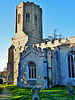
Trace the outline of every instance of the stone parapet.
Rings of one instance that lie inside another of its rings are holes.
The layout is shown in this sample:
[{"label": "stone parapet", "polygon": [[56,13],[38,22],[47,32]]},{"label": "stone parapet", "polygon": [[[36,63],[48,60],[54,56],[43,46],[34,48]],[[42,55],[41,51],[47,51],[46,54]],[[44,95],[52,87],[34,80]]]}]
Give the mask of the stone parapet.
[{"label": "stone parapet", "polygon": [[71,37],[70,36],[69,40],[66,38],[61,39],[59,42],[59,40],[55,40],[52,44],[52,41],[48,41],[45,45],[45,42],[44,42],[39,45],[40,44],[34,44],[38,47],[41,47],[42,49],[47,47],[54,48],[58,46],[61,46],[66,44],[75,43],[75,36]]},{"label": "stone parapet", "polygon": [[20,53],[22,58],[24,56],[25,56],[30,52],[36,53],[35,54],[40,56],[43,57],[45,56],[45,52],[46,52],[44,48],[42,50],[41,48],[34,45],[30,45],[32,46],[28,46],[28,47],[24,49],[24,51]]},{"label": "stone parapet", "polygon": [[69,38],[71,43],[75,43],[75,36],[73,36]]}]

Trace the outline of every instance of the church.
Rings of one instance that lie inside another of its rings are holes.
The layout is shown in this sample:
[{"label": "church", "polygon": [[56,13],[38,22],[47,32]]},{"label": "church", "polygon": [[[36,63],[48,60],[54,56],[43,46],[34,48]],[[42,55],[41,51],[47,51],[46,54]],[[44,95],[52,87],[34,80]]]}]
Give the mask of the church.
[{"label": "church", "polygon": [[60,40],[58,39],[53,42],[52,41],[44,42],[43,43],[42,32],[42,8],[40,8],[40,6],[32,2],[26,1],[28,2],[22,2],[22,3],[17,5],[16,8],[15,31],[15,35],[12,39],[12,44],[8,50],[8,54],[7,73],[7,83],[10,84],[17,84],[18,87],[34,87],[36,86],[41,88],[43,85],[45,88],[49,88],[55,85],[66,85],[67,82],[71,81],[74,86],[75,84],[75,36],[70,37],[68,41],[67,37]]}]

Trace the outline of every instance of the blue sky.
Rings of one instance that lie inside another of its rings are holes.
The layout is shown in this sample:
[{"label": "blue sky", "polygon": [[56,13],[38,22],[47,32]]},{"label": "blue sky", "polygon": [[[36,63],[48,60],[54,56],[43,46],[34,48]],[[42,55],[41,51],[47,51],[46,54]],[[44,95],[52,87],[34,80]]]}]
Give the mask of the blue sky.
[{"label": "blue sky", "polygon": [[[74,36],[75,36],[75,0],[29,0],[30,2],[34,2],[39,5],[40,5],[41,9],[42,7],[43,13],[43,36],[44,38],[48,36],[53,35],[53,30],[58,28],[57,34],[61,34],[68,38],[69,40],[69,37]],[[15,33],[15,11],[16,5],[21,3],[23,0],[0,0],[0,71],[2,71],[4,67],[8,66],[7,65],[8,57],[8,48],[10,47],[11,43],[11,38],[14,37]],[[26,0],[24,0],[24,2],[28,1]]]}]

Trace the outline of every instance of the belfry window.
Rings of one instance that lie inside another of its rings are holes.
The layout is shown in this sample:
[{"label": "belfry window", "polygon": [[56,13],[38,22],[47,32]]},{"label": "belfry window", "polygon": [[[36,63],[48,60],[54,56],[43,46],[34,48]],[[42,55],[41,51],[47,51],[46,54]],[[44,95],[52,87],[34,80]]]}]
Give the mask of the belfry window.
[{"label": "belfry window", "polygon": [[26,15],[26,22],[30,22],[31,18],[30,19],[30,14],[28,12]]},{"label": "belfry window", "polygon": [[69,78],[75,78],[75,50],[73,50],[69,53],[68,58],[68,66]]},{"label": "belfry window", "polygon": [[35,79],[36,77],[36,67],[35,63],[31,62],[28,64],[29,74],[29,79]]},{"label": "belfry window", "polygon": [[21,21],[21,14],[18,14],[18,23],[22,22]]}]

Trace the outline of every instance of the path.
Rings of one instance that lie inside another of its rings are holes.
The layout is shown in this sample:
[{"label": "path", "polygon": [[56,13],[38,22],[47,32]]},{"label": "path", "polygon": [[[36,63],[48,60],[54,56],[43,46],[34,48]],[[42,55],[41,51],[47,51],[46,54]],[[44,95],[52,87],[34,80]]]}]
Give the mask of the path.
[{"label": "path", "polygon": [[4,89],[1,95],[0,96],[0,100],[10,100],[10,97],[11,95],[8,90],[4,87]]}]

